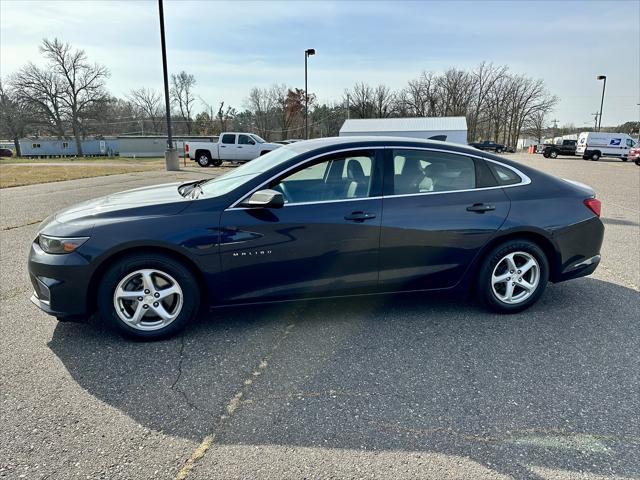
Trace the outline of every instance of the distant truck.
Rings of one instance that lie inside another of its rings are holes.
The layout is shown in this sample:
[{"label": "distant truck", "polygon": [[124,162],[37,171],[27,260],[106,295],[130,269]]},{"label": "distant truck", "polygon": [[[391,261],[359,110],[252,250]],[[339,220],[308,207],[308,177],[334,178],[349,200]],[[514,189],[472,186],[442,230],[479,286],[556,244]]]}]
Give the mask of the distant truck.
[{"label": "distant truck", "polygon": [[545,144],[542,152],[544,157],[549,158],[556,158],[560,155],[565,155],[572,156],[576,154],[577,140],[569,140],[565,139],[560,142],[555,144]]},{"label": "distant truck", "polygon": [[629,151],[636,146],[636,142],[630,135],[623,133],[589,132],[581,132],[578,138],[576,154],[582,156],[584,160],[589,159],[596,161],[603,157],[614,157],[621,158],[624,162],[628,161]]},{"label": "distant truck", "polygon": [[482,142],[473,142],[469,144],[471,146],[477,149],[487,151],[493,151],[497,153],[501,153],[506,150],[505,145],[496,143],[492,141],[484,141]]},{"label": "distant truck", "polygon": [[189,156],[190,159],[195,161],[202,167],[215,166],[219,166],[225,161],[236,162],[243,163],[254,159],[273,150],[282,146],[274,143],[269,143],[257,135],[249,133],[225,132],[219,136],[218,142],[185,142],[185,151]]}]

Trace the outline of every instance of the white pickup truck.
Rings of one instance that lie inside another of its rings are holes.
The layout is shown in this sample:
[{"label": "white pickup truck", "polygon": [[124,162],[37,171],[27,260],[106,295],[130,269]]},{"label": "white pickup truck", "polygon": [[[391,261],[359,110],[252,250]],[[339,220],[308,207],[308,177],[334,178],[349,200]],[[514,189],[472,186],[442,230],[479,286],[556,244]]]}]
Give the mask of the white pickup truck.
[{"label": "white pickup truck", "polygon": [[196,161],[201,167],[216,166],[221,165],[223,161],[238,162],[246,162],[254,159],[262,155],[282,146],[274,143],[268,143],[257,135],[249,133],[224,132],[219,137],[218,142],[185,142],[185,151],[189,156],[190,159]]}]

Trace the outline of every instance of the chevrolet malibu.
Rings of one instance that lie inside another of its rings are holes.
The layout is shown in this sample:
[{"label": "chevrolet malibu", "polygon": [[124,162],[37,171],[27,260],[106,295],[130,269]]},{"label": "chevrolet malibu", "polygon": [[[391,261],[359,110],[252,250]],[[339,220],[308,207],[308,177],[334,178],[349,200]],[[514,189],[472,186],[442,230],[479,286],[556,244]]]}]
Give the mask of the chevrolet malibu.
[{"label": "chevrolet malibu", "polygon": [[151,340],[177,333],[196,315],[200,308],[298,299],[387,293],[461,290],[473,292],[485,307],[503,313],[519,312],[537,302],[549,281],[559,282],[591,274],[598,266],[605,227],[599,218],[601,206],[592,189],[476,149],[448,143],[405,138],[353,137],[306,141],[287,145],[214,179],[141,188],[103,197],[60,211],[43,222],[29,252],[29,273],[35,291],[31,300],[44,311],[62,320],[83,319],[97,311],[105,320],[129,336]]}]

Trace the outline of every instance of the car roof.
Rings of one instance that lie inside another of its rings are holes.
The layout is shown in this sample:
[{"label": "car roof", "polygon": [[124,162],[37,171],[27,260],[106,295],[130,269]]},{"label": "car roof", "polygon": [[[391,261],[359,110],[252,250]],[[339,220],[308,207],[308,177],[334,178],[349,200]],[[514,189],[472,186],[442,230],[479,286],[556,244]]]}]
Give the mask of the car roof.
[{"label": "car roof", "polygon": [[329,137],[300,141],[289,145],[289,147],[297,151],[304,152],[327,147],[337,146],[344,147],[353,146],[402,145],[421,146],[435,148],[443,148],[467,151],[476,155],[483,153],[470,146],[466,145],[443,141],[422,139],[418,138],[391,136],[359,136]]}]

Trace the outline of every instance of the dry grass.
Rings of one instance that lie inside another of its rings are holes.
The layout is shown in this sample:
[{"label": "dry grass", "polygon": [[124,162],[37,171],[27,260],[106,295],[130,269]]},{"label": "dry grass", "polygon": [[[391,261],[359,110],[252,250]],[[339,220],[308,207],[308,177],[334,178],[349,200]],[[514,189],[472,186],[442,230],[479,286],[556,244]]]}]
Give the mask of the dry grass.
[{"label": "dry grass", "polygon": [[32,165],[10,164],[0,164],[0,188],[3,188],[84,178],[164,169],[164,162],[153,162],[122,164],[104,164],[100,162],[94,165],[73,165]]}]

